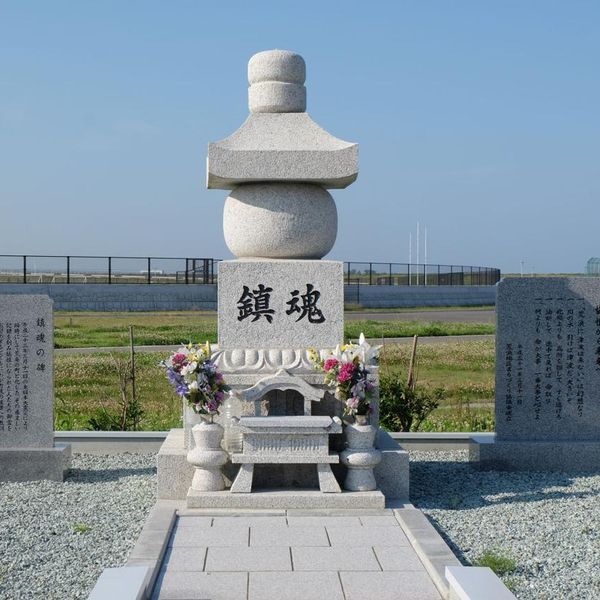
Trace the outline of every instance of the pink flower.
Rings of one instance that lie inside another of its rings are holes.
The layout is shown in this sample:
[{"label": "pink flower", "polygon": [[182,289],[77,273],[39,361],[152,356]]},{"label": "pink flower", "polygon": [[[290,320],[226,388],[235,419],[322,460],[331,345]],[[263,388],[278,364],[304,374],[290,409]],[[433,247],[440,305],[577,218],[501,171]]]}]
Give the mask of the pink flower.
[{"label": "pink flower", "polygon": [[338,382],[342,383],[350,380],[351,379],[355,369],[355,365],[352,363],[344,363],[341,368],[339,374],[337,378]]},{"label": "pink flower", "polygon": [[358,397],[352,397],[346,401],[346,405],[348,409],[352,410],[356,410],[359,406],[360,400]]},{"label": "pink flower", "polygon": [[323,369],[324,368],[325,371],[329,371],[335,368],[339,363],[340,362],[336,359],[334,358],[330,358],[325,361]]},{"label": "pink flower", "polygon": [[178,353],[174,355],[173,356],[171,360],[173,367],[174,371],[175,370],[179,372],[186,362],[186,355],[182,353]]}]

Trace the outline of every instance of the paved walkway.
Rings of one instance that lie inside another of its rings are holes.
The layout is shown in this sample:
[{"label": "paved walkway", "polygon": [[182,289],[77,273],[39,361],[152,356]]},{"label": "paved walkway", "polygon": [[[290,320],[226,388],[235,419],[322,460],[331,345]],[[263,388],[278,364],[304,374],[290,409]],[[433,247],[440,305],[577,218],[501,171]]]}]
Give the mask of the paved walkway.
[{"label": "paved walkway", "polygon": [[176,522],[154,590],[152,600],[442,600],[439,593],[392,511],[387,510],[376,513],[355,513],[351,516],[309,516],[306,511],[291,511],[275,516],[212,516],[183,514]]}]

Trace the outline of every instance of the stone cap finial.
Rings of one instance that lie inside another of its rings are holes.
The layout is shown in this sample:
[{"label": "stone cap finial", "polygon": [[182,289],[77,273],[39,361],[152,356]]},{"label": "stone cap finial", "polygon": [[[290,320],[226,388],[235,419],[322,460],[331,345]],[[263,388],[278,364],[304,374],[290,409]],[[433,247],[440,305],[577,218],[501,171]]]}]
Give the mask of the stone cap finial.
[{"label": "stone cap finial", "polygon": [[304,112],[306,108],[306,89],[303,85],[306,77],[306,68],[304,60],[300,55],[294,52],[285,50],[268,50],[253,55],[248,63],[249,97],[249,108],[251,113],[277,113]]}]

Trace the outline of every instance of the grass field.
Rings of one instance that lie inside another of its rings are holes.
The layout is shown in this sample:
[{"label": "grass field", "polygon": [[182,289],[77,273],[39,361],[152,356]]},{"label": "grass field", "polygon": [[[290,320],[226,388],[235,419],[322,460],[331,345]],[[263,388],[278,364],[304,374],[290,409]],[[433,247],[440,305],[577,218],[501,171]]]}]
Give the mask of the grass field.
[{"label": "grass field", "polygon": [[[494,361],[494,342],[462,342],[418,347],[418,386],[427,389],[444,388],[445,396],[441,405],[420,428],[425,431],[493,431]],[[127,358],[125,353],[60,355],[55,356],[55,427],[60,430],[84,430],[89,428],[89,419],[103,408],[117,412],[120,394],[118,373],[115,360]],[[165,430],[180,426],[181,405],[157,363],[169,353],[138,353],[136,357],[137,394],[145,414],[141,424],[142,430]],[[405,375],[408,368],[410,348],[386,343],[381,356],[381,376],[394,372]]]},{"label": "grass field", "polygon": [[[128,325],[134,325],[135,344],[140,345],[170,345],[190,342],[217,341],[216,313],[199,312],[179,313],[72,313],[68,314],[57,313],[55,317],[55,348],[97,347],[113,347],[124,346],[129,343]],[[417,334],[421,336],[432,336],[490,334],[494,333],[495,325],[487,323],[452,323],[429,321],[391,321],[359,320],[345,322],[345,337],[349,339],[357,339],[362,331],[369,338],[409,337]]]}]

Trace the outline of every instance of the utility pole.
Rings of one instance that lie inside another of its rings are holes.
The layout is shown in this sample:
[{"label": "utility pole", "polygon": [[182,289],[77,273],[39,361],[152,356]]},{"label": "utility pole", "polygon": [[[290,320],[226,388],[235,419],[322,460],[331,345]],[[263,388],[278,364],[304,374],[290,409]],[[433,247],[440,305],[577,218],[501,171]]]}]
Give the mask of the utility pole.
[{"label": "utility pole", "polygon": [[427,284],[427,270],[428,258],[427,237],[427,227],[425,227],[424,232],[424,261],[425,265],[424,270],[424,282],[426,286]]},{"label": "utility pole", "polygon": [[410,232],[409,235],[409,257],[408,278],[408,284],[411,285],[412,273],[411,275],[412,261],[412,232]]},{"label": "utility pole", "polygon": [[417,220],[416,239],[416,281],[417,287],[419,284],[419,271],[420,251],[420,239],[419,241],[420,233],[420,226],[418,221]]}]

